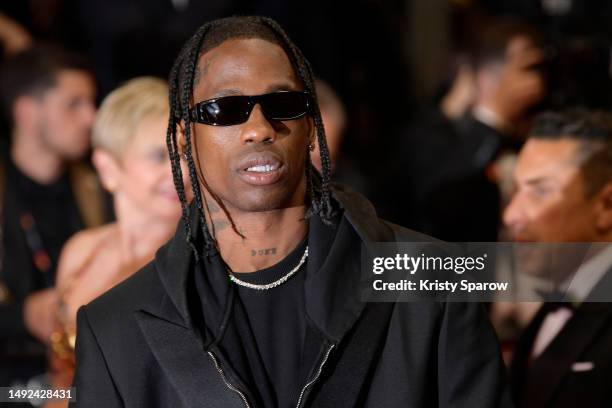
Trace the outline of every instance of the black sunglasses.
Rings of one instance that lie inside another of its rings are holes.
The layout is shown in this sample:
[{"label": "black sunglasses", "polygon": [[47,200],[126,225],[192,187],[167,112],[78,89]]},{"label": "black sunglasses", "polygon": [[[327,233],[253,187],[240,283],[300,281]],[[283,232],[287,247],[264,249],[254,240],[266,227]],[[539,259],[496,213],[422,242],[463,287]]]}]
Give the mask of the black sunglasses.
[{"label": "black sunglasses", "polygon": [[311,98],[308,93],[295,91],[281,91],[255,96],[245,96],[241,95],[216,98],[203,101],[196,104],[190,111],[191,120],[203,124],[217,126],[229,126],[243,123],[247,121],[255,105],[259,104],[267,120],[276,120],[280,121],[297,119],[309,113],[312,105]]}]

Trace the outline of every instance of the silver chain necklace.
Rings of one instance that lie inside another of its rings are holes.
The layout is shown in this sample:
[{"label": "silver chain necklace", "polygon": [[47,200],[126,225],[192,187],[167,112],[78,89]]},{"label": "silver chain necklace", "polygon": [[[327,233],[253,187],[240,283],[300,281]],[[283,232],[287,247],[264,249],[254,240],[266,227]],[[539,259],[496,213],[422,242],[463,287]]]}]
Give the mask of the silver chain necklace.
[{"label": "silver chain necklace", "polygon": [[243,281],[238,278],[230,271],[228,274],[230,281],[238,285],[252,289],[257,290],[268,290],[276,287],[284,283],[295,274],[296,274],[301,267],[305,262],[308,256],[308,245],[303,254],[299,263],[290,271],[285,275],[273,282],[266,284],[255,284]]}]

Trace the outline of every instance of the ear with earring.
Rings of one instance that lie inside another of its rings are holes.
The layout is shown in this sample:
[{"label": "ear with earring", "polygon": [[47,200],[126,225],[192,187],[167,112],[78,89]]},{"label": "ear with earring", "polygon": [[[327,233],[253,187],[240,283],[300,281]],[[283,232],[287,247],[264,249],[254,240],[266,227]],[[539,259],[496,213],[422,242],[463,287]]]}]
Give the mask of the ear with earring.
[{"label": "ear with earring", "polygon": [[181,143],[178,147],[179,149],[180,158],[186,162],[188,161],[187,151],[187,147],[186,145]]},{"label": "ear with earring", "polygon": [[313,151],[315,147],[313,143],[312,142],[308,144],[308,149],[311,151]]},{"label": "ear with earring", "polygon": [[106,189],[111,193],[115,193],[117,188],[117,184],[115,180],[108,180],[106,184]]},{"label": "ear with earring", "polygon": [[185,134],[184,129],[182,122],[177,123],[178,130],[177,128],[177,135],[179,139],[178,142],[179,153],[182,160],[183,159],[186,163],[188,160],[186,150],[187,147],[185,142],[184,135]]}]

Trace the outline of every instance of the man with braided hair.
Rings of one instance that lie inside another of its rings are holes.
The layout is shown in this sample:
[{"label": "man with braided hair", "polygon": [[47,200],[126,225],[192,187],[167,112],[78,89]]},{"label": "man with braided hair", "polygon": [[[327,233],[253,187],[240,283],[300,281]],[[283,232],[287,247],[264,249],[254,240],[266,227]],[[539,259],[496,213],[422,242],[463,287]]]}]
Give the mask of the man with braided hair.
[{"label": "man with braided hair", "polygon": [[[158,252],[155,261],[78,312],[76,389],[78,407],[285,407],[289,406],[450,407],[498,407],[502,402],[501,360],[494,335],[477,304],[397,303],[362,302],[360,295],[360,256],[362,245],[378,241],[419,241],[430,239],[381,221],[365,198],[330,185],[330,162],[310,65],[274,20],[260,17],[232,17],[205,24],[184,47],[172,69],[168,145],[178,192],[183,206],[183,217],[174,238]],[[189,204],[182,183],[182,161],[186,162],[195,197]],[[309,156],[314,143],[318,143],[322,166],[322,175],[313,168]]]}]

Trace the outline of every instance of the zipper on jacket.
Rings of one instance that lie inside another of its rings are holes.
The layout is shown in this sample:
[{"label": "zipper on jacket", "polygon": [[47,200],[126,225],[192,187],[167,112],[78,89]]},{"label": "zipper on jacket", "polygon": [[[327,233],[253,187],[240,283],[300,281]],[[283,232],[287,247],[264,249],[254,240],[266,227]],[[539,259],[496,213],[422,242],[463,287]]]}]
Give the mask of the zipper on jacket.
[{"label": "zipper on jacket", "polygon": [[212,359],[217,370],[221,376],[223,381],[228,388],[238,394],[244,403],[247,408],[250,408],[250,405],[247,400],[245,394],[241,391],[237,387],[230,383],[226,376],[217,359],[214,354],[210,351],[206,352]]},{"label": "zipper on jacket", "polygon": [[299,396],[296,408],[300,408],[302,404],[305,394],[308,388],[315,384],[321,375],[324,366],[328,359],[331,352],[334,347],[334,344],[331,344],[327,350],[318,368],[316,373],[312,379],[306,383],[301,392]]}]

